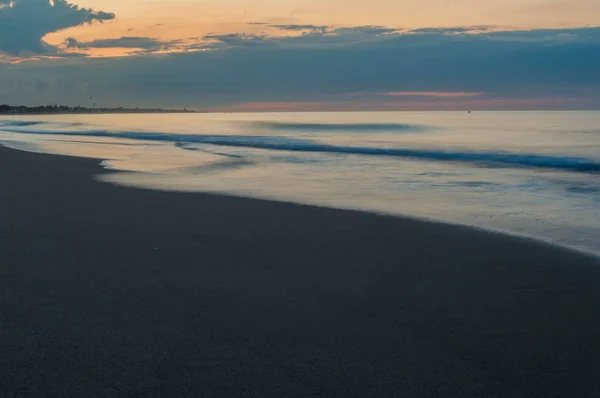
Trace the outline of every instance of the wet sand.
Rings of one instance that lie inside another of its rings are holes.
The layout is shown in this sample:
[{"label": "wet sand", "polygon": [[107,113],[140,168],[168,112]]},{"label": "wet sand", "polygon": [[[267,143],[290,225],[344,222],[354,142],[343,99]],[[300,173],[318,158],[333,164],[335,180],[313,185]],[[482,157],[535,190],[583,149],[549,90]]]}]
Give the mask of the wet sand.
[{"label": "wet sand", "polygon": [[94,160],[26,153],[0,147],[0,397],[391,397],[600,397],[600,259],[538,242],[453,225],[267,201],[203,194],[161,192],[120,187],[96,181],[91,177],[104,172]]}]

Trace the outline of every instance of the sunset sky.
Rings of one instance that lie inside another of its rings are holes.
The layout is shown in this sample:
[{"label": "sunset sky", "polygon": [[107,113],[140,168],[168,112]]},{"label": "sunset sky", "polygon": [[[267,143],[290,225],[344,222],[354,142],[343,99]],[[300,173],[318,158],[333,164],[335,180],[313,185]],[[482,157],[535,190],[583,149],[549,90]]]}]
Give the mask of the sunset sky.
[{"label": "sunset sky", "polygon": [[103,106],[137,106],[186,107],[204,110],[328,110],[499,109],[599,109],[600,101],[600,0],[261,0],[80,0],[74,4],[61,0],[0,0],[0,103],[41,104],[56,103],[88,105],[92,101]]}]

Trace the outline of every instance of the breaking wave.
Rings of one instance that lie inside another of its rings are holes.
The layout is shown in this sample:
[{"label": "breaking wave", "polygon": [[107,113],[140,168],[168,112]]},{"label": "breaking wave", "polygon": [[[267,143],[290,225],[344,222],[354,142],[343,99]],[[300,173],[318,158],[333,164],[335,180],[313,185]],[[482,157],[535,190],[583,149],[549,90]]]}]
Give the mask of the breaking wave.
[{"label": "breaking wave", "polygon": [[66,131],[56,131],[18,127],[13,123],[12,127],[0,126],[0,130],[17,133],[72,136],[123,138],[150,141],[205,144],[232,147],[240,147],[284,151],[326,153],[392,157],[451,162],[465,162],[493,166],[528,167],[562,170],[576,172],[600,172],[600,162],[584,158],[509,152],[467,151],[424,149],[368,147],[330,145],[311,140],[286,137],[226,135],[196,135],[146,132],[133,131],[127,132],[113,132],[104,130]]},{"label": "breaking wave", "polygon": [[22,121],[4,120],[0,120],[0,128],[6,126],[11,127],[24,127],[36,125],[40,124],[43,122],[35,121]]},{"label": "breaking wave", "polygon": [[421,131],[426,129],[425,126],[409,124],[387,123],[303,123],[281,122],[253,122],[249,124],[256,128],[277,131],[304,131],[345,132],[388,132],[411,131]]}]

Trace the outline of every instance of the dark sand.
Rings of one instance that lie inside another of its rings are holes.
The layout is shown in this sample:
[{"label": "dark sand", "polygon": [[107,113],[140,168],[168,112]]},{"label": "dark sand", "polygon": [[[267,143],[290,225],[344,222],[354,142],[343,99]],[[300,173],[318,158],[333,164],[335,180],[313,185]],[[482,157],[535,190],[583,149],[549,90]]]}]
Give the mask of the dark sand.
[{"label": "dark sand", "polygon": [[337,210],[212,195],[156,192],[124,188],[94,181],[91,175],[103,172],[96,161],[18,152],[0,147],[0,397],[245,397],[600,397],[600,260],[545,244],[456,226]]}]

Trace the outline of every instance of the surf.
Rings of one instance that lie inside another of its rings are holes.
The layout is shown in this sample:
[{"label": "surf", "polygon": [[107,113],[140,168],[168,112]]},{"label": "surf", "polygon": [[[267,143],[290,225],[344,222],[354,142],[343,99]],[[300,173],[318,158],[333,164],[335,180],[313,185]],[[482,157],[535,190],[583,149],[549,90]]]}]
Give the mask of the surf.
[{"label": "surf", "polygon": [[492,167],[510,167],[551,169],[575,172],[595,173],[600,171],[600,161],[577,157],[523,153],[483,151],[462,151],[450,150],[360,146],[345,146],[326,144],[314,140],[289,137],[242,135],[205,135],[134,131],[122,131],[116,132],[105,130],[55,130],[40,128],[31,128],[27,125],[20,125],[16,122],[11,125],[0,126],[1,131],[26,134],[121,138],[148,141],[172,142],[176,144],[186,143],[207,144],[228,147],[239,147],[280,151],[324,153],[402,158],[429,161],[469,163]]}]

